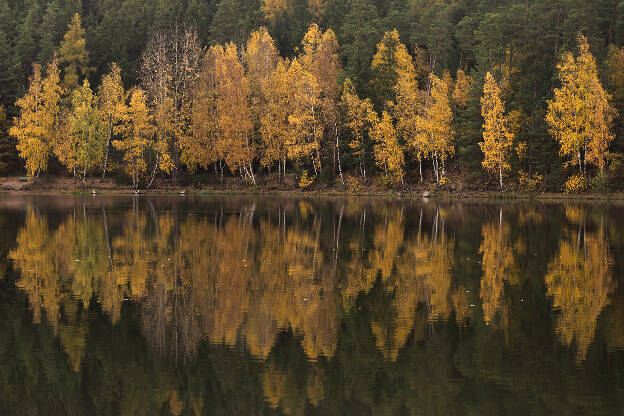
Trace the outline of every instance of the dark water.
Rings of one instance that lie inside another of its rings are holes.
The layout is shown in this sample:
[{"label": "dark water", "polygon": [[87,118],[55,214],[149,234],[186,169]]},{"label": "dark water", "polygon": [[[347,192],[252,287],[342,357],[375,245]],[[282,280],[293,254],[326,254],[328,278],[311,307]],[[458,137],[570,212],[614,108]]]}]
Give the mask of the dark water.
[{"label": "dark water", "polygon": [[3,197],[0,201],[0,409],[1,415],[239,415],[368,414],[479,415],[624,414],[624,206],[594,203],[444,203],[417,201],[219,197],[106,198],[99,197]]}]

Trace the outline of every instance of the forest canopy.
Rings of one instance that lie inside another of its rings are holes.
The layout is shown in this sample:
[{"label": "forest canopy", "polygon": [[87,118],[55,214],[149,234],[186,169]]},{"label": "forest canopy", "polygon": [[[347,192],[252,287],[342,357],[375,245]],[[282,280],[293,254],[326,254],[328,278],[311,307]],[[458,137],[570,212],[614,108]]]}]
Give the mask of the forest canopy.
[{"label": "forest canopy", "polygon": [[260,176],[280,182],[290,180],[303,189],[315,183],[355,189],[372,184],[395,187],[488,188],[561,191],[608,191],[623,187],[624,161],[624,2],[617,0],[492,1],[488,0],[162,0],[0,0],[0,175],[26,175],[33,180],[47,170],[84,179],[95,175],[124,177],[136,187],[151,187],[157,177],[169,180],[196,173],[239,176],[247,184],[257,186]]}]

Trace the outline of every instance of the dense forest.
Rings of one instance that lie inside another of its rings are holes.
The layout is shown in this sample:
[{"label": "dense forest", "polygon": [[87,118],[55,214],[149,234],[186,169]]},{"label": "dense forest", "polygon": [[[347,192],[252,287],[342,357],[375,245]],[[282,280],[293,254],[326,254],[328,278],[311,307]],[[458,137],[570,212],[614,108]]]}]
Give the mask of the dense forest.
[{"label": "dense forest", "polygon": [[303,188],[332,185],[356,192],[371,185],[401,189],[435,186],[444,189],[519,189],[530,191],[606,192],[624,187],[624,2],[617,0],[494,1],[490,0],[159,0],[0,0],[0,174],[25,175],[34,181],[43,173],[69,174],[77,178],[112,176],[136,187],[151,187],[156,179],[178,182],[192,175],[221,179],[235,175],[251,186],[280,182]]}]

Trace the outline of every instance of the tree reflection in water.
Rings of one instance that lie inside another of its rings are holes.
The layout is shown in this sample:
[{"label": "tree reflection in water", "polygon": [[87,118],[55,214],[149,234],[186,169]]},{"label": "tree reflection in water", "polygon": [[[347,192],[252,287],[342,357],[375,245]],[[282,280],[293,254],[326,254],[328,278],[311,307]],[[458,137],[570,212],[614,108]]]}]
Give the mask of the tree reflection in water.
[{"label": "tree reflection in water", "polygon": [[[624,368],[604,364],[622,358],[623,298],[614,273],[624,259],[624,236],[613,231],[622,208],[610,206],[398,202],[356,199],[216,198],[202,199],[150,198],[86,200],[29,199],[20,215],[11,207],[0,212],[7,237],[1,246],[7,276],[2,283],[3,333],[0,392],[29,400],[10,400],[0,407],[11,412],[139,414],[168,411],[172,414],[337,413],[345,412],[463,414],[470,411],[495,414],[513,404],[544,414],[615,409],[620,405]],[[7,226],[10,215],[21,219]]]}]

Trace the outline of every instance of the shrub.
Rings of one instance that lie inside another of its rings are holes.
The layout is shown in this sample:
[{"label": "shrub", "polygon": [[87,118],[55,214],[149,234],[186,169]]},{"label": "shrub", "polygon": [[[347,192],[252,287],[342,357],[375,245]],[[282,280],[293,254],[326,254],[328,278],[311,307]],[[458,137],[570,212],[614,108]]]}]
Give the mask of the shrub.
[{"label": "shrub", "polygon": [[519,171],[519,183],[522,190],[528,193],[534,193],[538,192],[543,185],[544,179],[542,175],[536,173],[531,177],[523,171]]},{"label": "shrub", "polygon": [[578,174],[571,177],[566,181],[564,189],[566,193],[575,194],[584,192],[587,188],[587,181],[583,175]]},{"label": "shrub", "polygon": [[315,177],[313,176],[310,177],[307,170],[303,170],[299,180],[298,185],[300,189],[306,189],[311,186],[314,181]]},{"label": "shrub", "polygon": [[360,179],[356,177],[352,176],[348,176],[345,181],[345,183],[346,189],[348,193],[355,193],[353,194],[362,193],[365,189],[365,188]]},{"label": "shrub", "polygon": [[611,187],[609,177],[604,171],[600,171],[591,181],[591,188],[592,192],[599,193],[606,193],[610,191]]}]

